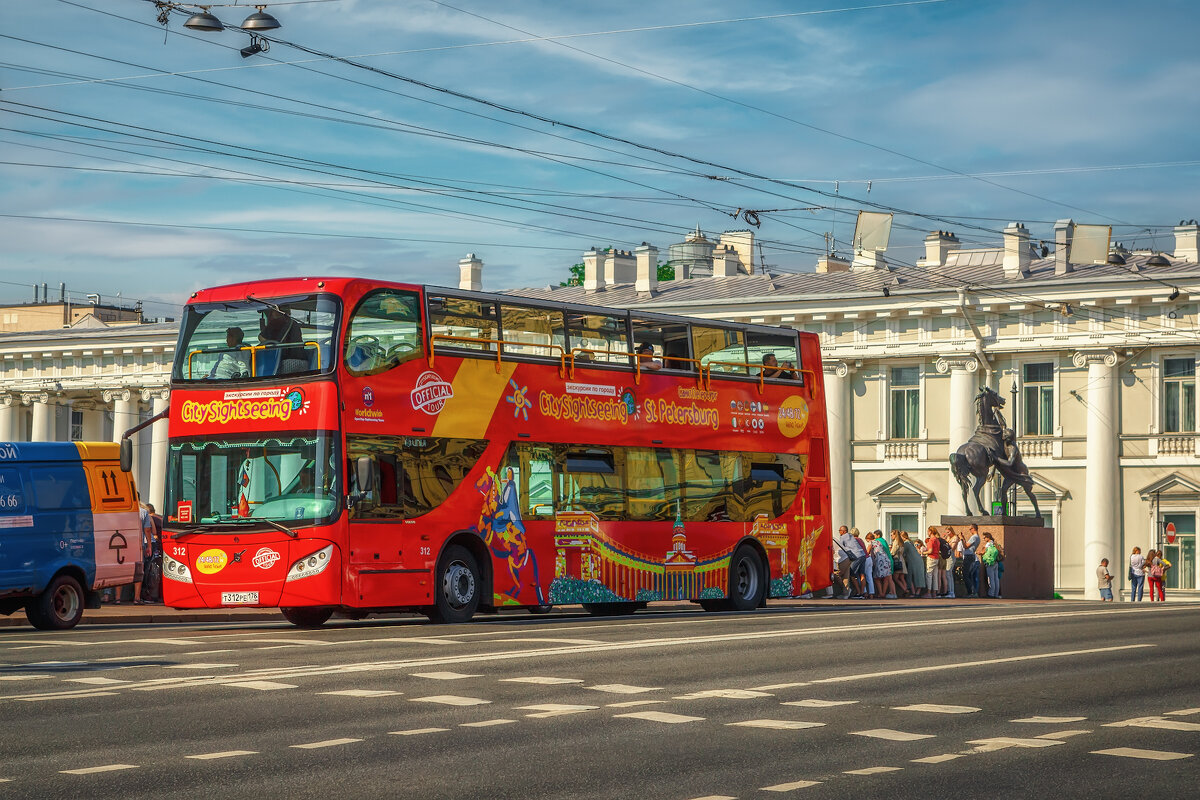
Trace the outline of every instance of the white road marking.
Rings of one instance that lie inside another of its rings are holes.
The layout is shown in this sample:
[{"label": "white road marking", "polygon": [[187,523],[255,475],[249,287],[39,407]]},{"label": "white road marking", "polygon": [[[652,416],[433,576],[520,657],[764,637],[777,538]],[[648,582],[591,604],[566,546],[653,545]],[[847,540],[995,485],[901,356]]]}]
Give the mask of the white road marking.
[{"label": "white road marking", "polygon": [[711,690],[705,690],[674,697],[673,699],[680,700],[687,700],[709,698],[738,699],[749,699],[774,696],[766,692],[754,690],[730,689],[713,689]]},{"label": "white road marking", "polygon": [[9,782],[11,782],[15,779],[1,778],[0,779],[0,783]]},{"label": "white road marking", "polygon": [[515,710],[524,710],[536,712],[525,715],[531,718],[547,718],[551,717],[585,712],[598,709],[598,706],[584,705],[552,704],[540,704],[520,707]]},{"label": "white road marking", "polygon": [[693,800],[737,800],[737,798],[732,796],[721,796],[711,795],[698,798],[694,798]]},{"label": "white road marking", "polygon": [[617,718],[627,718],[672,724],[679,724],[704,720],[704,718],[653,711],[645,711],[614,715]]},{"label": "white road marking", "polygon": [[513,642],[553,643],[564,644],[579,644],[590,645],[603,643],[599,640],[578,638],[525,637],[504,637],[501,641],[506,643]]},{"label": "white road marking", "polygon": [[1167,751],[1158,751],[1123,747],[1103,750],[1091,751],[1093,754],[1097,754],[1153,760],[1174,760],[1192,757],[1193,754]]},{"label": "white road marking", "polygon": [[1200,708],[1191,708],[1187,709],[1165,712],[1165,716],[1186,716],[1196,714],[1200,714]]},{"label": "white road marking", "polygon": [[476,722],[462,723],[460,727],[488,727],[515,723],[517,720],[499,718],[498,719],[494,719]]},{"label": "white road marking", "polygon": [[1127,720],[1105,724],[1105,727],[1132,727],[1186,731],[1200,731],[1200,723],[1189,722],[1161,717],[1140,717]]},{"label": "white road marking", "polygon": [[259,751],[235,750],[230,751],[225,751],[185,756],[189,759],[200,760],[211,760],[257,754]]},{"label": "white road marking", "polygon": [[836,701],[816,699],[805,699],[805,700],[781,702],[782,705],[812,708],[822,708],[853,704],[861,702],[857,700],[846,700]]},{"label": "white road marking", "polygon": [[[163,644],[183,646],[196,646],[201,645],[205,642],[198,640],[174,638],[163,638],[159,639],[151,638],[143,638],[139,639],[124,640],[120,643],[142,643]],[[116,642],[107,642],[107,644],[119,644]],[[106,644],[104,643],[94,643],[97,644]]]},{"label": "white road marking", "polygon": [[1026,718],[1009,720],[1014,723],[1054,724],[1066,724],[1083,721],[1088,717],[1062,717],[1040,716],[1034,716]]},{"label": "white road marking", "polygon": [[851,732],[851,735],[855,735],[892,741],[913,741],[930,738],[935,738],[935,735],[912,733],[888,729],[871,729],[869,730]]},{"label": "white road marking", "polygon": [[411,702],[424,702],[455,706],[470,706],[477,705],[488,704],[492,701],[478,698],[444,695],[419,698],[411,698]]},{"label": "white road marking", "polygon": [[258,650],[264,650],[287,649],[301,647],[305,646],[298,644],[282,644],[280,645],[273,645],[261,647],[256,647],[251,649]]},{"label": "white road marking", "polygon": [[400,692],[389,690],[350,689],[348,690],[341,690],[324,692],[318,693],[322,695],[340,696],[366,698],[369,697],[378,697],[402,694]]},{"label": "white road marking", "polygon": [[644,699],[646,700],[637,700],[606,704],[606,707],[611,708],[624,708],[655,704],[663,704],[668,701],[660,700]]},{"label": "white road marking", "polygon": [[798,730],[825,726],[825,723],[790,720],[759,719],[739,722],[727,723],[726,726],[738,726],[758,728],[778,730]]},{"label": "white road marking", "polygon": [[120,764],[111,764],[109,765],[99,766],[95,767],[60,771],[61,774],[65,774],[82,775],[123,770],[138,768],[138,765]]},{"label": "white road marking", "polygon": [[584,687],[590,690],[619,694],[636,694],[654,691],[659,691],[663,687],[643,687],[620,684],[604,684]]},{"label": "white road marking", "polygon": [[1061,740],[1034,738],[996,737],[993,738],[967,741],[967,743],[975,746],[973,753],[984,753],[1016,747],[1021,748],[1041,748],[1064,744]]},{"label": "white road marking", "polygon": [[430,733],[443,732],[450,730],[446,728],[423,728],[401,731],[393,731],[389,732],[389,735],[398,735],[402,736],[421,735]]},{"label": "white road marking", "polygon": [[875,767],[845,771],[844,774],[853,775],[870,775],[898,771],[902,770],[902,767],[884,766],[877,766]]},{"label": "white road marking", "polygon": [[975,707],[953,705],[931,704],[916,704],[898,707],[893,707],[894,710],[949,714],[962,714],[978,712],[982,709]]},{"label": "white road marking", "polygon": [[9,675],[0,675],[0,681],[17,681],[32,680],[47,679],[53,676],[47,674],[13,674]]},{"label": "white road marking", "polygon": [[411,677],[440,680],[455,680],[482,677],[480,674],[468,674],[446,671],[439,672],[417,673],[411,674]]},{"label": "white road marking", "polygon": [[771,691],[790,688],[800,687],[808,685],[806,682],[792,682],[788,683],[781,683],[756,687],[752,687],[752,691]]},{"label": "white road marking", "polygon": [[230,668],[235,668],[239,666],[238,664],[228,663],[192,663],[190,664],[183,664],[169,665],[164,668],[171,669],[207,669]]},{"label": "white road marking", "polygon": [[935,764],[947,762],[961,757],[963,755],[959,753],[948,753],[939,755],[924,757],[922,758],[912,759],[912,762],[917,763]]},{"label": "white road marking", "polygon": [[298,688],[296,685],[262,680],[252,680],[250,681],[239,681],[222,683],[223,686],[246,688],[267,691]]},{"label": "white road marking", "polygon": [[292,745],[289,747],[297,749],[316,749],[334,746],[338,746],[353,743],[362,742],[361,738],[339,738],[334,739],[304,744]]},{"label": "white road marking", "polygon": [[16,698],[22,701],[29,702],[52,700],[79,699],[110,696],[116,696],[118,692],[81,690],[77,692],[68,692]]},{"label": "white road marking", "polygon": [[1073,729],[1075,730],[1066,730],[1039,735],[1035,738],[1056,739],[1064,739],[1071,738],[1075,736],[1090,734],[1092,730]]},{"label": "white road marking", "polygon": [[545,685],[572,684],[583,683],[583,679],[532,676],[527,677],[519,677],[515,678],[501,679],[501,682],[512,682]]},{"label": "white road marking", "polygon": [[177,654],[178,655],[209,655],[222,653],[237,652],[235,649],[218,649],[214,650],[203,650]]},{"label": "white road marking", "polygon": [[92,685],[103,685],[126,684],[131,681],[100,677],[89,677],[87,678],[65,679],[64,682],[78,683]]},{"label": "white road marking", "polygon": [[764,787],[760,790],[779,793],[790,792],[799,789],[820,785],[821,781],[800,780],[793,782]]}]

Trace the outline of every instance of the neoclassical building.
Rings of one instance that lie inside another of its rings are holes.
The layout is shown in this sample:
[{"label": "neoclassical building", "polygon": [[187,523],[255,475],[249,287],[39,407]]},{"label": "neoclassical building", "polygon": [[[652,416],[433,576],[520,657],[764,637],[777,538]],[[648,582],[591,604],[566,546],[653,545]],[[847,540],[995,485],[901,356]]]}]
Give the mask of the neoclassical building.
[{"label": "neoclassical building", "polygon": [[[537,297],[794,327],[821,335],[828,405],[833,519],[863,529],[923,531],[945,514],[965,514],[962,493],[948,469],[948,456],[975,431],[975,397],[986,384],[1006,397],[1005,420],[1017,430],[1019,447],[1035,481],[1034,494],[1043,515],[1055,529],[1056,589],[1065,597],[1098,597],[1094,569],[1106,557],[1123,585],[1125,558],[1133,546],[1163,548],[1176,567],[1168,574],[1168,590],[1197,595],[1196,525],[1200,514],[1200,436],[1197,432],[1196,392],[1200,335],[1197,313],[1200,296],[1200,225],[1176,226],[1173,253],[1129,252],[1116,245],[1100,264],[1072,256],[1076,225],[1065,219],[1057,225],[1054,250],[1035,248],[1025,227],[1015,223],[1005,229],[1003,247],[965,249],[953,233],[938,231],[926,237],[926,256],[914,265],[890,264],[882,253],[861,253],[852,261],[822,257],[812,273],[778,274],[753,265],[753,237],[740,230],[709,241],[696,232],[688,236],[687,260],[710,258],[710,264],[675,263],[677,280],[659,283],[654,272],[659,250],[647,244],[629,251],[593,248],[584,254],[584,286],[517,290]],[[464,262],[461,286],[478,277]],[[1022,493],[1016,513],[1033,511]]]}]

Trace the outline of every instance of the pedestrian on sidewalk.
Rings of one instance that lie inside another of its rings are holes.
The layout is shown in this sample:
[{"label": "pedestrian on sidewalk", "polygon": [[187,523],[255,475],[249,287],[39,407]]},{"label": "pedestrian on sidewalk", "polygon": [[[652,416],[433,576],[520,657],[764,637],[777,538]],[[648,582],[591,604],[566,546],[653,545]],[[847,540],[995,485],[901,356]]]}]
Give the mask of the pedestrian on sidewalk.
[{"label": "pedestrian on sidewalk", "polygon": [[1000,551],[991,534],[984,532],[982,536],[985,548],[981,558],[986,572],[987,584],[987,597],[992,598],[1000,598],[1000,562],[1001,558]]},{"label": "pedestrian on sidewalk", "polygon": [[910,588],[910,596],[917,597],[927,596],[927,581],[921,553],[918,547],[910,538],[909,533],[903,530],[900,534],[903,541],[903,556],[906,566]]},{"label": "pedestrian on sidewalk", "polygon": [[851,535],[857,542],[862,549],[865,555],[865,559],[862,574],[862,578],[864,582],[864,588],[863,593],[865,597],[875,597],[874,566],[873,552],[869,544],[863,539],[858,527],[851,528]]},{"label": "pedestrian on sidewalk", "polygon": [[892,556],[894,570],[893,577],[897,596],[910,596],[910,591],[907,581],[907,567],[904,555],[904,542],[898,530],[893,529],[890,534],[890,552]]},{"label": "pedestrian on sidewalk", "polygon": [[1114,600],[1112,589],[1112,576],[1108,568],[1109,562],[1106,558],[1101,560],[1100,565],[1097,569],[1097,576],[1099,592],[1102,600],[1110,602]]},{"label": "pedestrian on sidewalk", "polygon": [[946,527],[943,539],[942,554],[945,558],[944,585],[944,595],[949,598],[955,598],[955,569],[957,565],[957,550],[960,545],[959,538],[952,528]]},{"label": "pedestrian on sidewalk", "polygon": [[1145,568],[1151,602],[1155,601],[1156,593],[1160,602],[1165,601],[1164,586],[1165,574],[1171,563],[1166,560],[1161,551],[1155,550],[1150,550],[1147,555]]},{"label": "pedestrian on sidewalk", "polygon": [[840,555],[837,568],[839,575],[845,586],[845,591],[841,599],[861,596],[864,588],[862,577],[862,572],[865,561],[865,554],[855,538],[851,535],[846,525],[839,527],[839,534],[834,543]]},{"label": "pedestrian on sidewalk", "polygon": [[1134,546],[1129,561],[1129,575],[1131,594],[1131,602],[1142,602],[1145,578],[1145,559],[1139,547]]},{"label": "pedestrian on sidewalk", "polygon": [[942,584],[942,574],[944,570],[944,563],[941,557],[941,543],[935,527],[930,526],[927,531],[927,536],[922,551],[926,561],[925,565],[926,577],[930,597],[939,597],[943,593]]},{"label": "pedestrian on sidewalk", "polygon": [[977,524],[972,523],[969,527],[966,540],[962,541],[963,553],[963,575],[967,597],[974,597],[979,596],[980,590],[978,551],[981,544],[981,540]]}]

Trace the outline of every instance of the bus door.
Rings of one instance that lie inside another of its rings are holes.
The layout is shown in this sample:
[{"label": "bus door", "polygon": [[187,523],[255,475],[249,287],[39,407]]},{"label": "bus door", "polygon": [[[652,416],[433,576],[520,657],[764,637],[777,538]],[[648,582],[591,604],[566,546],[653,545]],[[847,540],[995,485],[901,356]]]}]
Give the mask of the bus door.
[{"label": "bus door", "polygon": [[121,471],[118,463],[109,461],[84,462],[93,501],[93,553],[96,566],[96,574],[93,589],[130,583],[134,580],[136,565],[143,561],[141,521],[135,493],[129,474]]}]

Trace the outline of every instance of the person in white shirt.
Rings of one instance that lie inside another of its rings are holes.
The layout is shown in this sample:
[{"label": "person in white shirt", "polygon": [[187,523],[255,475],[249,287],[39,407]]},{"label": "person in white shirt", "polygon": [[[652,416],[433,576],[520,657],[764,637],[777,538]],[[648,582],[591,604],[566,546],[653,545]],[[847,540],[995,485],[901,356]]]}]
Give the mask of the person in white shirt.
[{"label": "person in white shirt", "polygon": [[1145,581],[1145,559],[1141,552],[1140,547],[1133,547],[1129,562],[1130,571],[1129,574],[1131,586],[1131,601],[1142,601]]},{"label": "person in white shirt", "polygon": [[217,361],[206,377],[212,379],[228,380],[233,378],[247,376],[249,372],[249,359],[247,351],[239,349],[243,347],[244,333],[240,327],[229,327],[226,332],[226,343],[229,350],[220,353]]}]

